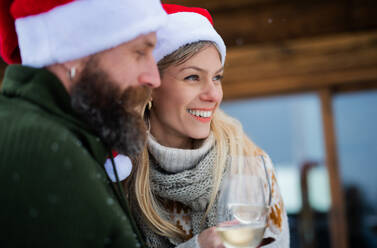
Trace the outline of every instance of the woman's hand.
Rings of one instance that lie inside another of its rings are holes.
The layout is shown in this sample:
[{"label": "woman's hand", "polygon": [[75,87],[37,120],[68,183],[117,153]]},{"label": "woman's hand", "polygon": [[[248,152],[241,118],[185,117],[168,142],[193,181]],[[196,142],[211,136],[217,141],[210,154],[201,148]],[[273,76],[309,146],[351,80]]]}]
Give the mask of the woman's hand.
[{"label": "woman's hand", "polygon": [[198,235],[198,241],[201,248],[225,248],[220,238],[216,232],[216,227],[209,227],[211,228],[206,229]]}]

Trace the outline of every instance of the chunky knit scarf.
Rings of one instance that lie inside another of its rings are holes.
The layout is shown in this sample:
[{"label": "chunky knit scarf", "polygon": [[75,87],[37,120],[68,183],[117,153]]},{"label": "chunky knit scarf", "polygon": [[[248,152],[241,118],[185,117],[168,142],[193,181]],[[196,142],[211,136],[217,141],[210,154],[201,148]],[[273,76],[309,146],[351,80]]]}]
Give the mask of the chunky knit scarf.
[{"label": "chunky knit scarf", "polygon": [[[216,158],[216,151],[214,141],[207,152],[203,154],[201,153],[200,158],[195,166],[190,166],[178,172],[169,172],[166,167],[160,165],[151,153],[150,156],[150,173],[151,187],[154,194],[161,199],[169,200],[181,203],[191,209],[190,215],[192,230],[195,237],[187,241],[180,239],[171,239],[156,234],[151,227],[147,225],[140,212],[135,216],[149,247],[154,248],[198,248],[197,235],[206,228],[217,225],[216,216],[218,199],[210,210],[203,223],[202,220],[209,202],[212,189],[213,179],[212,173]],[[270,216],[272,222],[280,218],[283,222],[271,223],[265,234],[266,237],[274,237],[277,241],[265,247],[273,248],[289,248],[289,232],[287,218],[285,211],[279,215],[277,209],[270,214],[276,214],[278,218],[271,218],[275,216]],[[277,206],[283,206],[279,190],[278,188],[273,188],[273,203]],[[170,213],[161,209],[160,216],[171,221]],[[267,162],[269,171],[273,172],[273,165],[268,157]],[[227,161],[228,166],[230,161]],[[272,175],[271,178],[276,178]]]},{"label": "chunky knit scarf", "polygon": [[[190,215],[193,233],[195,236],[203,230],[209,227],[216,225],[216,206],[212,207],[202,225],[202,220],[209,202],[210,198],[213,181],[213,177],[212,172],[216,157],[216,153],[213,145],[212,148],[207,152],[196,166],[190,169],[179,172],[174,174],[168,173],[161,168],[156,160],[151,155],[150,166],[150,176],[152,189],[155,195],[164,199],[180,202],[191,209]],[[173,247],[185,241],[178,239],[170,239],[157,235],[145,223],[139,215],[139,222],[142,230],[147,241],[148,246],[155,248],[167,247]],[[182,244],[178,247],[196,247],[193,239]],[[159,214],[169,220],[169,213],[165,212]]]}]

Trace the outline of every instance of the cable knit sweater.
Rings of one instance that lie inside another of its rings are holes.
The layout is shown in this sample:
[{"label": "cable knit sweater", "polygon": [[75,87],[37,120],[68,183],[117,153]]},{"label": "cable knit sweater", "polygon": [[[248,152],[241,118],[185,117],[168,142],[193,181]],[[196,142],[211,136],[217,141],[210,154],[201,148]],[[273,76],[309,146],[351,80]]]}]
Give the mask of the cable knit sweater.
[{"label": "cable knit sweater", "polygon": [[[142,231],[146,239],[148,246],[154,248],[168,247],[185,248],[200,248],[198,241],[198,235],[206,228],[216,225],[216,204],[207,216],[205,224],[202,228],[199,223],[205,212],[208,202],[211,190],[212,178],[212,172],[216,157],[214,136],[211,134],[198,149],[193,149],[189,150],[165,147],[160,144],[151,136],[148,137],[148,148],[150,155],[151,177],[151,184],[153,192],[162,199],[167,199],[163,202],[164,212],[160,215],[169,220],[186,233],[186,237],[182,240],[174,239],[170,239],[157,235],[148,227],[140,214],[137,218]],[[261,155],[265,156],[266,163],[272,184],[272,205],[269,216],[269,226],[266,230],[265,237],[274,237],[276,241],[264,247],[277,247],[275,248],[289,247],[289,232],[287,218],[276,179],[271,161],[267,155],[260,151]]]}]

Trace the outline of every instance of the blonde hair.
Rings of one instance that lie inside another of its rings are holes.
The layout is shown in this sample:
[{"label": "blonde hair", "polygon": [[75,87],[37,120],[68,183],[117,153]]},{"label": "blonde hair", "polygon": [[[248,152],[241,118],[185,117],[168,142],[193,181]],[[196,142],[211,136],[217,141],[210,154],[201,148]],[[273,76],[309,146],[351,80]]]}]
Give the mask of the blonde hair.
[{"label": "blonde hair", "polygon": [[[216,166],[214,166],[213,175],[214,181],[209,203],[202,221],[204,223],[205,218],[215,202],[217,193],[219,189],[224,170],[226,166],[228,155],[248,155],[253,153],[257,148],[254,144],[244,133],[241,124],[236,120],[225,114],[221,109],[217,109],[215,113],[210,127],[215,139],[216,145]],[[131,187],[134,191],[134,196],[137,200],[138,206],[145,219],[149,225],[157,234],[168,237],[176,237],[185,238],[185,233],[173,224],[159,215],[159,213],[164,212],[163,208],[152,192],[150,184],[150,180],[149,157],[147,148],[146,147],[137,162],[138,165],[134,174],[131,179]],[[189,44],[179,49],[173,53],[165,57],[162,61],[158,63],[158,67],[162,71],[171,65],[182,63],[190,58],[195,54],[213,42],[201,41],[195,43]]]}]

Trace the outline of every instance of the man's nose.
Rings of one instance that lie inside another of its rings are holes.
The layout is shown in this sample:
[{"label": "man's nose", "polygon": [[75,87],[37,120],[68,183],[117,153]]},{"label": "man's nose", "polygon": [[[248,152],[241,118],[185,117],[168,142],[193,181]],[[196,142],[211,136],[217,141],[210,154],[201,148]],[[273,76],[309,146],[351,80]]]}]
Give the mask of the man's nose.
[{"label": "man's nose", "polygon": [[148,86],[152,88],[160,87],[161,83],[160,77],[156,62],[155,62],[153,55],[149,64],[148,69],[139,76],[139,83],[142,85]]}]

